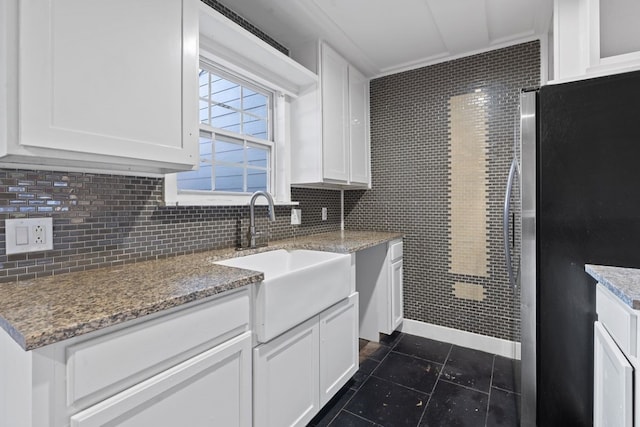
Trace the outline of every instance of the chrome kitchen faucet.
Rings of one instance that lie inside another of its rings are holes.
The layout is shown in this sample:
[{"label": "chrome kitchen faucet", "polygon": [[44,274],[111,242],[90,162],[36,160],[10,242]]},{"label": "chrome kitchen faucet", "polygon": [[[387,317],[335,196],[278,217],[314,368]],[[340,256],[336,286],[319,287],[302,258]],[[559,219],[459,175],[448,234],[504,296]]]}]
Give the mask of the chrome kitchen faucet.
[{"label": "chrome kitchen faucet", "polygon": [[271,221],[275,221],[275,211],[274,202],[272,196],[268,192],[264,191],[255,191],[250,200],[250,226],[248,235],[249,239],[249,248],[256,248],[256,236],[262,234],[262,232],[257,232],[255,226],[255,214],[254,212],[256,199],[260,196],[263,196],[267,199],[269,207],[269,216]]}]

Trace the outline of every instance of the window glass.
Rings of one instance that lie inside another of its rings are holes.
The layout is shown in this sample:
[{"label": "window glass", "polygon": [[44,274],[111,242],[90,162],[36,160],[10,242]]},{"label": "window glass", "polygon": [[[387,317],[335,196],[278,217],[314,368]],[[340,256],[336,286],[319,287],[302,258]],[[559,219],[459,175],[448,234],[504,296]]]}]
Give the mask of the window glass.
[{"label": "window glass", "polygon": [[200,167],[198,171],[181,172],[177,174],[178,191],[232,192],[245,193],[260,190],[271,191],[271,163],[273,146],[271,132],[271,115],[273,96],[270,92],[202,62],[199,72],[199,115],[201,124],[200,141]]}]

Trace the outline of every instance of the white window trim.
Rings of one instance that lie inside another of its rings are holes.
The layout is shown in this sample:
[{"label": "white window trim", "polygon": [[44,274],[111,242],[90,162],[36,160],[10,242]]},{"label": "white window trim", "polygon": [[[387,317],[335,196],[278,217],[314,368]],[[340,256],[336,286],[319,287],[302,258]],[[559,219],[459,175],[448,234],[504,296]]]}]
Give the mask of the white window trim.
[{"label": "white window trim", "polygon": [[[272,173],[271,193],[277,205],[287,205],[298,204],[291,201],[290,178],[290,130],[288,125],[290,121],[290,99],[278,85],[267,81],[262,78],[257,78],[257,74],[217,57],[209,52],[201,51],[201,56],[208,61],[239,76],[270,89],[273,93],[273,111],[272,122],[273,142],[271,175]],[[184,193],[178,193],[176,174],[167,174],[164,181],[164,194],[165,204],[171,206],[227,206],[248,205],[252,194],[212,192],[206,194]],[[258,204],[266,203],[263,198],[258,198]]]}]

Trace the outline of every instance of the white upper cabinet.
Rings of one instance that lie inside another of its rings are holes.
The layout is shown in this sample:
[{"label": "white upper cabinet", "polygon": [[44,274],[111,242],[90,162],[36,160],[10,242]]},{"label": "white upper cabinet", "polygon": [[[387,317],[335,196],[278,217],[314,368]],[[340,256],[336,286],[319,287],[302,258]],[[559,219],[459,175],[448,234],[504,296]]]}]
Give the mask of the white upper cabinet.
[{"label": "white upper cabinet", "polygon": [[349,143],[350,151],[349,155],[350,163],[350,174],[349,179],[351,184],[360,184],[368,186],[370,183],[370,152],[369,129],[369,79],[362,74],[353,66],[349,66]]},{"label": "white upper cabinet", "polygon": [[293,54],[295,58],[310,69],[318,72],[320,81],[318,90],[311,90],[300,95],[292,104],[292,185],[328,187],[342,187],[351,186],[365,188],[370,186],[369,96],[369,80],[326,43],[322,43],[306,46]]},{"label": "white upper cabinet", "polygon": [[348,121],[349,107],[348,91],[349,87],[348,77],[349,65],[345,60],[327,45],[322,45],[321,50],[322,54],[321,61],[321,71],[320,75],[321,83],[323,154],[323,170],[325,179],[346,182],[349,178],[349,157],[348,142],[349,134],[347,125]]},{"label": "white upper cabinet", "polygon": [[640,3],[636,0],[584,0],[566,1],[556,0],[554,12],[554,32],[553,36],[554,68],[554,82],[562,82],[630,71],[640,69],[640,27],[637,23],[640,18]]},{"label": "white upper cabinet", "polygon": [[133,2],[126,0],[95,1],[79,0],[50,1],[40,0],[24,1],[8,0],[0,7],[6,24],[0,32],[0,45],[8,47],[0,52],[1,77],[9,86],[0,93],[6,111],[7,131],[0,135],[1,162],[15,166],[23,164],[74,169],[153,173],[191,169],[198,161],[197,73],[198,63],[198,0],[169,1],[141,0]]}]

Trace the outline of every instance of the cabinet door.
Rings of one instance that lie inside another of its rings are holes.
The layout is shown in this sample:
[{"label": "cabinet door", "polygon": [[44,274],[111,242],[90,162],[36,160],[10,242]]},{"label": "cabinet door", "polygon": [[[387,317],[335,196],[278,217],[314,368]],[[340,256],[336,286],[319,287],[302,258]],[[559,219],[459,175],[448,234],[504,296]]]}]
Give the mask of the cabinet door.
[{"label": "cabinet door", "polygon": [[358,334],[359,330],[358,321],[358,293],[356,292],[346,299],[340,302],[321,313],[319,318],[320,348],[320,407],[324,406],[357,371],[359,358],[358,349]]},{"label": "cabinet door", "polygon": [[265,427],[305,426],[319,410],[319,338],[318,317],[316,316],[273,340],[254,349],[254,427]]},{"label": "cabinet door", "polygon": [[350,170],[350,183],[368,185],[370,181],[370,151],[369,128],[369,80],[357,70],[353,67],[349,65],[349,128]]},{"label": "cabinet door", "polygon": [[194,0],[171,1],[141,0],[132,2],[128,0],[73,0],[57,1],[33,0],[20,3],[19,95],[20,145],[24,149],[49,149],[55,157],[66,151],[66,158],[75,159],[69,152],[100,155],[173,164],[194,165],[197,161],[197,70],[198,2]]},{"label": "cabinet door", "polygon": [[389,293],[389,306],[390,314],[389,318],[390,322],[389,329],[391,333],[399,327],[403,320],[403,260],[399,259],[391,264],[390,272]]},{"label": "cabinet door", "polygon": [[124,427],[155,426],[251,426],[251,332],[245,333],[186,361],[156,376],[87,409],[71,417],[71,427],[94,427],[106,425]]},{"label": "cabinet door", "polygon": [[632,404],[633,398],[632,380],[633,368],[599,321],[594,323],[594,427],[614,426],[619,427],[631,427],[633,410]]},{"label": "cabinet door", "polygon": [[329,46],[324,43],[321,47],[321,65],[322,109],[323,149],[323,171],[325,179],[343,182],[348,182],[349,175],[348,129],[346,123],[348,115],[348,63]]}]

